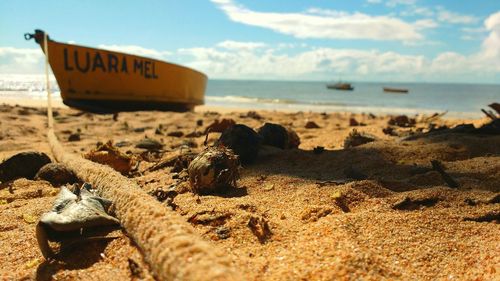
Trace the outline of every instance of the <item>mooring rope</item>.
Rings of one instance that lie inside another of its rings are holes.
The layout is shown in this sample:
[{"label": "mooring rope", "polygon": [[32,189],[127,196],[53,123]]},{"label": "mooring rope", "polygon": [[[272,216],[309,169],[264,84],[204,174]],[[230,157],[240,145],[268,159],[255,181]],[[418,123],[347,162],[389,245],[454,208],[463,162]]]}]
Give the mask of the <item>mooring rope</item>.
[{"label": "mooring rope", "polygon": [[116,215],[127,234],[131,237],[141,250],[146,261],[150,266],[156,278],[160,280],[238,280],[242,279],[232,268],[230,260],[218,247],[203,240],[181,216],[170,210],[145,192],[134,182],[107,166],[92,162],[73,154],[67,153],[59,142],[54,132],[49,80],[48,39],[45,34],[44,43],[44,49],[46,57],[46,76],[48,99],[48,108],[47,112],[48,122],[48,141],[55,159],[59,162],[63,163],[81,179],[91,184],[105,198],[113,202]]}]

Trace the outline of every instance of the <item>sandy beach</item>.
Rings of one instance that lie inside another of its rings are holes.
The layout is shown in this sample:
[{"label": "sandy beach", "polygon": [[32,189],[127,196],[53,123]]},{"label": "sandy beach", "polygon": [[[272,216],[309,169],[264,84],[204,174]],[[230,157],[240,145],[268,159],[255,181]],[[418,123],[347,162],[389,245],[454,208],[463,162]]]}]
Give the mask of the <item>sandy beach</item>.
[{"label": "sandy beach", "polygon": [[[223,250],[243,280],[500,280],[500,241],[499,208],[500,176],[500,135],[446,133],[403,140],[404,137],[427,132],[429,127],[454,126],[471,122],[476,128],[487,123],[488,119],[465,120],[407,116],[416,120],[408,126],[388,125],[392,116],[367,114],[266,111],[253,112],[220,108],[198,107],[195,112],[129,112],[116,115],[96,115],[56,105],[55,124],[56,134],[66,151],[81,155],[110,140],[124,153],[132,157],[137,165],[129,177],[147,192],[167,189],[180,175],[169,167],[151,170],[156,163],[187,151],[198,153],[205,148],[205,129],[216,120],[231,119],[256,130],[267,122],[282,125],[295,131],[301,140],[298,149],[262,148],[255,163],[242,166],[236,188],[227,194],[199,196],[188,191],[181,192],[164,206],[190,224],[199,237]],[[59,189],[48,182],[22,179],[0,183],[0,265],[0,280],[153,280],[153,275],[141,252],[121,228],[113,229],[100,239],[79,242],[61,254],[59,260],[46,261],[40,253],[35,236],[35,226],[41,215],[50,209]],[[52,156],[46,137],[46,115],[44,108],[2,104],[0,108],[0,161],[22,151],[40,151]],[[345,149],[345,140],[353,130],[372,135],[376,141]],[[150,151],[134,146],[145,137],[157,140],[164,145],[160,150]],[[453,189],[431,165],[432,160],[439,161],[448,175],[459,185]],[[263,236],[256,235],[248,223],[258,219],[266,228]],[[208,135],[208,145],[214,144],[221,134],[216,132]],[[79,140],[68,141],[72,134],[79,134]]]}]

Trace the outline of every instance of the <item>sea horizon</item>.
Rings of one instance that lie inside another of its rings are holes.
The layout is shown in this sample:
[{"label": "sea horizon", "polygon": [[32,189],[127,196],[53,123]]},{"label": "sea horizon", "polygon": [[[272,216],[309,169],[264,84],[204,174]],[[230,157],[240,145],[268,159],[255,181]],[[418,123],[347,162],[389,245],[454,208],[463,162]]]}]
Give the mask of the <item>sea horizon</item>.
[{"label": "sea horizon", "polygon": [[[385,114],[429,114],[448,111],[447,116],[461,118],[479,118],[484,116],[480,108],[486,108],[489,103],[496,102],[500,99],[500,84],[478,83],[422,82],[395,82],[342,80],[353,85],[354,91],[342,91],[327,89],[326,84],[333,81],[307,80],[302,81],[290,80],[225,79],[209,79],[205,96],[205,104],[209,106],[217,106],[242,109],[329,112],[343,112]],[[45,75],[39,74],[2,74],[0,78],[0,98],[13,100],[17,98],[42,100],[46,99],[45,85]],[[393,86],[409,89],[409,94],[391,94],[382,92],[382,86]],[[55,78],[51,76],[51,88],[55,100],[60,100],[59,91]]]}]

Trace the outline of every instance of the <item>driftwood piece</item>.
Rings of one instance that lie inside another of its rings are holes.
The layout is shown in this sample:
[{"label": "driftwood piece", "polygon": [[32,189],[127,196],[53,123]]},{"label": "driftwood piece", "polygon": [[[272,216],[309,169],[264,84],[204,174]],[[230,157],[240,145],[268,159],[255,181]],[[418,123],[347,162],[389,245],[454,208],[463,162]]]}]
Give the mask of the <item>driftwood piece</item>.
[{"label": "driftwood piece", "polygon": [[432,115],[428,117],[423,120],[422,121],[422,122],[427,123],[429,123],[442,117],[448,113],[448,111],[445,111],[441,113],[435,113]]},{"label": "driftwood piece", "polygon": [[493,104],[489,104],[488,106],[496,111],[499,116],[500,114],[500,104],[498,103],[491,103]]},{"label": "driftwood piece", "polygon": [[432,160],[431,162],[433,169],[439,173],[447,185],[452,188],[457,188],[460,186],[459,185],[444,169],[441,162],[437,160]]},{"label": "driftwood piece", "polygon": [[493,120],[495,120],[498,118],[492,113],[494,112],[490,112],[483,109],[480,110],[489,118]]}]

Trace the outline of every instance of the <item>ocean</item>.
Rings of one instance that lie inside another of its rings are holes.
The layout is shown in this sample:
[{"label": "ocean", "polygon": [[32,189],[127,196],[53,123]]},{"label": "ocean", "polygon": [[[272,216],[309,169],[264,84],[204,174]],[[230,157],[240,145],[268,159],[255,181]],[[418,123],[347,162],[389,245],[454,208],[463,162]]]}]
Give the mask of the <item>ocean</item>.
[{"label": "ocean", "polygon": [[[488,84],[393,83],[369,82],[352,82],[353,91],[342,91],[327,89],[326,82],[235,80],[209,80],[207,88],[205,101],[206,105],[248,109],[281,110],[325,112],[354,112],[400,114],[427,114],[448,111],[446,116],[464,118],[475,118],[485,116],[480,110],[492,102],[500,102],[500,85]],[[45,86],[45,80],[43,75],[0,75],[0,100],[32,99],[41,101],[46,99]],[[408,94],[385,93],[381,88],[385,86],[410,89]],[[54,100],[60,100],[57,85],[52,77],[51,82]]]}]

